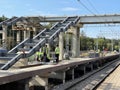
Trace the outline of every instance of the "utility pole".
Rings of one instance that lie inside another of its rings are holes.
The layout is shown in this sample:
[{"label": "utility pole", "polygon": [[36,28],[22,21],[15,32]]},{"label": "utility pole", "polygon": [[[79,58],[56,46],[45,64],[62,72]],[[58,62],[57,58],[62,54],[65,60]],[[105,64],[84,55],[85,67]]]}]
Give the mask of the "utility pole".
[{"label": "utility pole", "polygon": [[111,41],[111,51],[113,51],[113,38]]},{"label": "utility pole", "polygon": [[119,53],[120,53],[120,42],[118,38],[118,40],[119,44],[118,42]]},{"label": "utility pole", "polygon": [[96,45],[96,49],[98,52],[98,41],[99,37],[97,37]]}]

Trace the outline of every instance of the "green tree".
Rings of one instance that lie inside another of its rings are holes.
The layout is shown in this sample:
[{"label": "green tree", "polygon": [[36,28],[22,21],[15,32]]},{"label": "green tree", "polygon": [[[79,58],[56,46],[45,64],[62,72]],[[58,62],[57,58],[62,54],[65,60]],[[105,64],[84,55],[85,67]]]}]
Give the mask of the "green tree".
[{"label": "green tree", "polygon": [[5,21],[3,20],[9,19],[3,15],[0,17],[0,22]]}]

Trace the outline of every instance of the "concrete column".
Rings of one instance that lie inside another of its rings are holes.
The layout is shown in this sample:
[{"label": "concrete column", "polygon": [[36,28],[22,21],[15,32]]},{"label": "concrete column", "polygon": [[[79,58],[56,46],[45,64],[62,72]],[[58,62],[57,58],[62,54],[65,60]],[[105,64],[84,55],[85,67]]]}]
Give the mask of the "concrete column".
[{"label": "concrete column", "polygon": [[2,25],[3,32],[2,36],[2,40],[3,46],[5,49],[7,45],[6,46],[7,34],[7,25]]},{"label": "concrete column", "polygon": [[25,83],[25,90],[29,90],[29,83]]},{"label": "concrete column", "polygon": [[17,43],[20,43],[20,31],[18,29],[17,34]]},{"label": "concrete column", "polygon": [[48,48],[48,57],[50,57],[51,46],[48,42],[47,46]]},{"label": "concrete column", "polygon": [[69,33],[66,33],[66,51],[69,55]]},{"label": "concrete column", "polygon": [[77,56],[80,56],[80,29],[81,28],[77,27],[77,49],[78,47],[77,52]]},{"label": "concrete column", "polygon": [[72,70],[72,80],[74,80],[74,67]]},{"label": "concrete column", "polygon": [[72,42],[73,40],[72,44],[73,42],[72,47],[73,45],[72,50],[72,55],[73,57],[77,57],[79,55],[80,47],[79,34],[80,36],[79,32],[80,34],[80,31],[78,27],[71,27],[71,28],[73,31],[73,38]]},{"label": "concrete column", "polygon": [[64,48],[64,41],[63,37],[64,33],[62,32],[60,32],[59,37],[59,47],[60,49],[59,60],[63,60]]},{"label": "concrete column", "polygon": [[27,37],[27,30],[24,30],[24,41]]},{"label": "concrete column", "polygon": [[66,74],[65,70],[63,73],[63,85],[65,82]]},{"label": "concrete column", "polygon": [[33,27],[34,35],[33,36],[37,35],[37,28],[35,27]]},{"label": "concrete column", "polygon": [[42,81],[45,87],[45,90],[49,90],[48,83],[48,78],[41,78],[41,83]]},{"label": "concrete column", "polygon": [[40,86],[44,86],[45,88],[45,90],[49,90],[48,83],[48,75],[50,74],[46,74],[43,76],[37,76],[34,78],[34,82],[35,80]]},{"label": "concrete column", "polygon": [[27,30],[27,38],[31,37],[30,36],[30,30]]}]

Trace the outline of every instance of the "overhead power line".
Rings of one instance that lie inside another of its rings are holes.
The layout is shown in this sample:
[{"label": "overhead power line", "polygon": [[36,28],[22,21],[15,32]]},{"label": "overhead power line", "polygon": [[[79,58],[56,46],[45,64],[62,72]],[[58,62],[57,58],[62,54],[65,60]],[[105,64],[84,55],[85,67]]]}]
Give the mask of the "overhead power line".
[{"label": "overhead power line", "polygon": [[92,3],[91,2],[90,0],[87,0],[88,2],[91,6],[96,12],[97,13],[99,13]]},{"label": "overhead power line", "polygon": [[91,13],[95,15],[85,4],[84,6],[84,2],[83,4],[80,0],[77,0],[79,3],[80,4],[87,10]]}]

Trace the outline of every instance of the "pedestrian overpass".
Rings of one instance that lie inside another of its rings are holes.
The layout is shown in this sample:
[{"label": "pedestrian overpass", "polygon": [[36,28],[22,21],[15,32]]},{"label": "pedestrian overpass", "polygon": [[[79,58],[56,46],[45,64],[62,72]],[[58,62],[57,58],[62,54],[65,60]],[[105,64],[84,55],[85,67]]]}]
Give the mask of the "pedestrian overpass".
[{"label": "pedestrian overpass", "polygon": [[[52,42],[55,38],[59,37],[59,38],[60,56],[62,60],[63,58],[63,33],[69,29],[73,31],[74,36],[73,37],[73,49],[72,53],[74,57],[77,57],[80,49],[79,35],[79,31],[81,27],[85,24],[93,24],[110,23],[120,23],[120,15],[115,14],[113,15],[103,15],[85,16],[77,16],[59,17],[42,17],[38,16],[34,17],[14,17],[10,19],[4,21],[0,23],[1,28],[2,26],[3,40],[7,40],[6,37],[7,37],[6,30],[7,32],[7,27],[11,25],[11,26],[15,24],[17,22],[21,20],[26,18],[31,19],[31,18],[35,20],[39,20],[41,22],[56,22],[55,26],[54,24],[50,29],[45,29],[38,33],[38,34],[31,38],[32,37],[27,38],[17,45],[7,53],[7,55],[3,57],[0,57],[0,60],[4,60],[7,62],[3,63],[4,62],[0,63],[0,66],[1,70],[6,70],[10,68],[11,67],[22,58],[26,58],[32,55],[37,51],[43,46],[47,43],[52,43]],[[24,53],[19,53],[19,54],[17,53],[22,51],[26,52]],[[5,44],[4,42],[3,44]]]}]

